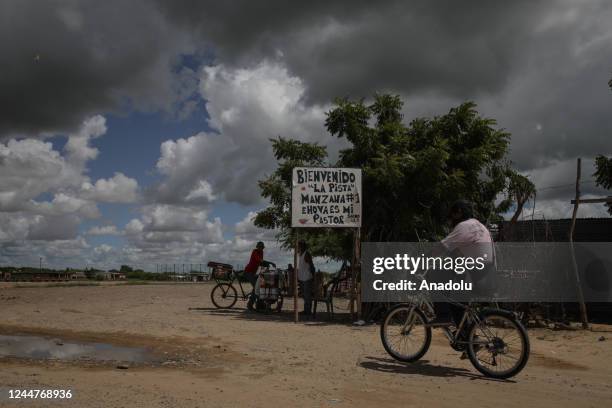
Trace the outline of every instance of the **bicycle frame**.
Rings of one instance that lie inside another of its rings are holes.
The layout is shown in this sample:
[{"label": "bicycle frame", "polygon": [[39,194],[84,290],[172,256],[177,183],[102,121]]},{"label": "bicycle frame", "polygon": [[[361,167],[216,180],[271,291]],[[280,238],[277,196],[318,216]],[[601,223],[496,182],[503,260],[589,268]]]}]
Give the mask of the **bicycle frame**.
[{"label": "bicycle frame", "polygon": [[[235,288],[234,283],[235,282],[237,281],[240,288],[240,292],[239,297],[241,300],[246,301],[249,297],[251,293],[250,291],[246,293],[243,287],[242,282],[238,277],[235,271],[232,271],[230,275],[229,276],[229,280],[225,281],[214,278],[217,284],[226,283],[230,286]],[[226,291],[224,291],[224,296],[226,293]]]},{"label": "bicycle frame", "polygon": [[[457,325],[454,333],[450,330],[448,326],[440,326],[443,330],[447,338],[451,344],[467,344],[468,340],[459,340],[460,333],[471,324],[481,322],[477,312],[473,308],[471,302],[467,305],[449,300],[449,303],[464,309],[464,312],[460,321]],[[413,309],[418,308],[425,313],[427,317],[435,318],[435,307],[425,294],[417,294],[413,300],[409,302],[412,307],[405,324],[402,328],[402,331],[408,332],[412,329],[413,321]]]}]

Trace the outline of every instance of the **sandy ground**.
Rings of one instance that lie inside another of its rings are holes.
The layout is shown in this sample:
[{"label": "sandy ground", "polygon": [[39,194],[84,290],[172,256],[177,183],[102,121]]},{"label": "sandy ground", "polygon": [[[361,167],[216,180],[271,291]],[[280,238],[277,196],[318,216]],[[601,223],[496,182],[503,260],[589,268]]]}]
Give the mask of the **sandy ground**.
[{"label": "sandy ground", "polygon": [[[486,406],[507,407],[605,407],[612,401],[612,327],[598,326],[598,332],[531,330],[532,356],[525,370],[511,381],[494,381],[484,378],[446,344],[440,332],[435,334],[432,347],[420,363],[400,365],[387,356],[380,343],[377,326],[356,327],[346,323],[329,323],[323,315],[320,322],[292,323],[290,309],[282,315],[265,316],[246,312],[242,301],[231,311],[216,311],[208,298],[212,284],[182,284],[177,285],[107,285],[87,287],[34,287],[30,288],[0,287],[0,334],[31,333],[71,340],[100,341],[121,345],[149,347],[169,360],[168,364],[153,366],[132,366],[128,369],[119,369],[113,364],[86,364],[0,359],[0,406],[149,407],[328,407]],[[8,400],[8,389],[72,389],[73,399],[62,401]],[[597,341],[602,334],[607,340]]]}]

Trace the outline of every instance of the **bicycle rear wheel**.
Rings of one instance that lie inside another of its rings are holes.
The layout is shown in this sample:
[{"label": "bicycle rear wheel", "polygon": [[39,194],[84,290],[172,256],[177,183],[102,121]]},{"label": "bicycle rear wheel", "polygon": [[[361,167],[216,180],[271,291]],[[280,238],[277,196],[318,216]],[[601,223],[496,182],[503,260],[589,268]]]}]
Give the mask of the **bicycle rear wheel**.
[{"label": "bicycle rear wheel", "polygon": [[218,283],[213,289],[211,293],[211,300],[215,307],[222,309],[228,309],[233,307],[237,301],[237,292],[235,288],[230,284],[226,283]]},{"label": "bicycle rear wheel", "polygon": [[431,328],[426,325],[427,319],[421,310],[413,306],[402,304],[389,310],[385,317],[381,326],[380,334],[383,345],[385,349],[394,359],[405,362],[414,362],[421,358],[427,351],[431,342]]},{"label": "bicycle rear wheel", "polygon": [[471,362],[478,371],[489,377],[502,379],[511,377],[519,373],[527,363],[530,351],[530,346],[527,332],[520,322],[510,312],[500,311],[487,311],[480,316],[480,321],[473,324],[468,335],[468,356]]}]

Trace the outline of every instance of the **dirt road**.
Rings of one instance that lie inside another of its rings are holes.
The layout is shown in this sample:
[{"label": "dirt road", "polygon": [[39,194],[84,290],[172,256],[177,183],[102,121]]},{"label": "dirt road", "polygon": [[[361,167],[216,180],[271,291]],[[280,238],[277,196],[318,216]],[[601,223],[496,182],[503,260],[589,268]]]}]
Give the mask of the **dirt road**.
[{"label": "dirt road", "polygon": [[[209,299],[211,284],[181,284],[177,285],[138,285],[75,287],[0,288],[0,334],[34,334],[70,340],[106,342],[119,345],[149,347],[167,360],[165,364],[135,365],[120,370],[114,364],[10,359],[0,359],[0,406],[149,407],[329,407],[484,406],[509,407],[605,407],[612,401],[612,327],[597,327],[601,332],[582,332],[531,330],[532,356],[526,369],[511,381],[493,381],[484,378],[475,371],[467,360],[462,361],[437,332],[429,353],[417,364],[399,364],[389,358],[381,347],[377,326],[355,327],[347,323],[313,322],[293,324],[289,310],[281,317],[247,313],[240,302],[235,310],[219,311],[214,309]],[[25,388],[72,389],[73,399],[64,401],[17,401],[8,399],[8,390]]]}]

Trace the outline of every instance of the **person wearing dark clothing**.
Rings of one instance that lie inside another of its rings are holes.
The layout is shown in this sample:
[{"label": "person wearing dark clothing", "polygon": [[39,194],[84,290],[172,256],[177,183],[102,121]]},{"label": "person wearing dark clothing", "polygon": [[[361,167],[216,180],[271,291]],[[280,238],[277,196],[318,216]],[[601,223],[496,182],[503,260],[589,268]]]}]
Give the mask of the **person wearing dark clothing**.
[{"label": "person wearing dark clothing", "polygon": [[307,250],[307,245],[305,241],[298,242],[297,271],[298,280],[302,288],[302,292],[304,301],[304,309],[302,314],[307,316],[312,314],[312,300],[315,269],[311,255]]}]

